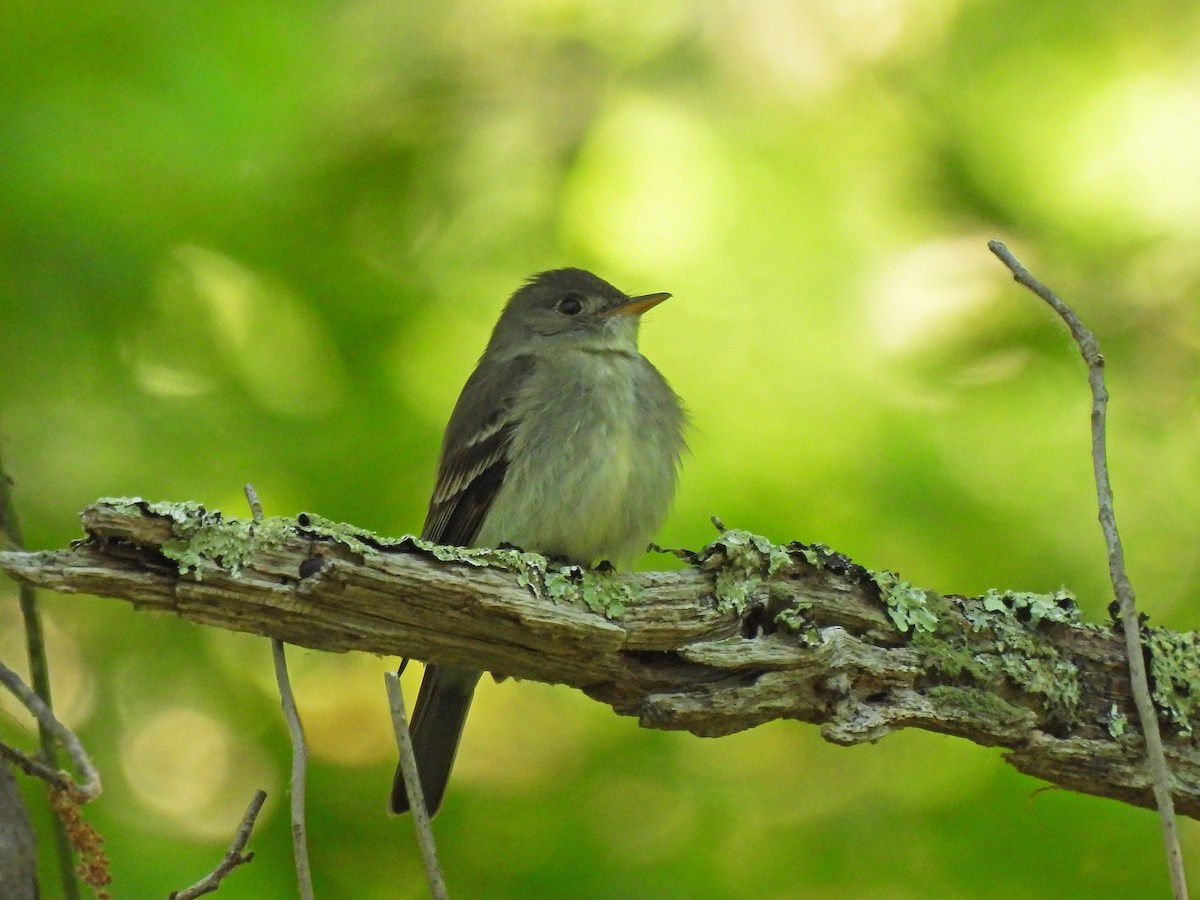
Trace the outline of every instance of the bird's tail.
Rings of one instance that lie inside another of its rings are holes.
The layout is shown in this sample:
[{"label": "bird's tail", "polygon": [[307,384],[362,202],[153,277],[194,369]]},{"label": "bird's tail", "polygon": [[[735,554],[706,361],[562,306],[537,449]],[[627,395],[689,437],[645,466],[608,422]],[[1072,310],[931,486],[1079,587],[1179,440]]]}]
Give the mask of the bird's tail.
[{"label": "bird's tail", "polygon": [[[477,670],[450,666],[431,665],[426,668],[412,717],[411,730],[418,771],[425,801],[430,817],[436,813],[441,804],[462,733],[475,687],[483,672]],[[407,812],[410,807],[401,768],[396,768],[390,802],[391,811],[396,814]]]}]

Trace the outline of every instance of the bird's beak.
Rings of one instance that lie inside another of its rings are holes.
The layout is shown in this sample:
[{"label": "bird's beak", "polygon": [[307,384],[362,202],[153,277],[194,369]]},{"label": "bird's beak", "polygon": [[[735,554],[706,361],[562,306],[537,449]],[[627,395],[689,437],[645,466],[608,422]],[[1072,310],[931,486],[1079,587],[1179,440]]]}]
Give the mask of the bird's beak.
[{"label": "bird's beak", "polygon": [[607,311],[606,315],[614,316],[639,315],[647,311],[670,297],[671,293],[661,292],[632,297],[624,301]]}]

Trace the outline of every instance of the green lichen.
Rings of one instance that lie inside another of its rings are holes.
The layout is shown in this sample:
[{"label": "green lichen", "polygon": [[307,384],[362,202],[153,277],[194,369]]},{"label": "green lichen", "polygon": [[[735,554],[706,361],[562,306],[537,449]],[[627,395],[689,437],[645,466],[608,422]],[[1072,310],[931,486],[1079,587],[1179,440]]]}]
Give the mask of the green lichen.
[{"label": "green lichen", "polygon": [[1025,692],[1039,696],[1048,714],[1058,721],[1069,723],[1074,720],[1080,701],[1080,689],[1077,665],[1060,652],[1040,630],[1048,623],[1074,623],[1078,621],[1078,613],[1066,592],[1044,595],[991,591],[978,599],[962,598],[955,601],[953,608],[959,615],[943,616],[934,630],[914,633],[910,646],[920,654],[924,666],[956,679],[965,679],[994,692],[1010,681]]},{"label": "green lichen", "polygon": [[[1077,664],[1063,656],[1051,641],[1038,633],[1044,623],[1075,625],[1081,619],[1072,596],[1064,590],[1047,595],[994,590],[983,595],[980,603],[987,617],[983,629],[992,633],[1000,672],[1027,691],[1042,696],[1048,712],[1061,721],[1072,722],[1080,702],[1080,689]],[[978,613],[971,625],[978,627]]]},{"label": "green lichen", "polygon": [[874,579],[889,615],[897,629],[903,632],[932,632],[937,628],[939,599],[935,599],[936,595],[900,579],[895,573],[885,571],[874,573]]},{"label": "green lichen", "polygon": [[608,571],[558,565],[541,555],[508,548],[464,548],[438,544],[411,536],[392,538],[306,512],[298,518],[269,517],[257,522],[244,519],[229,519],[196,503],[152,503],[136,498],[105,498],[102,502],[121,510],[147,512],[171,521],[172,536],[161,543],[162,553],[178,565],[180,573],[202,578],[204,562],[213,562],[237,577],[250,554],[279,547],[299,526],[306,535],[338,543],[359,556],[368,556],[389,548],[414,547],[441,561],[501,569],[515,573],[519,584],[530,589],[537,596],[559,602],[581,602],[593,611],[609,618],[620,616],[637,595],[635,587]]},{"label": "green lichen", "polygon": [[811,607],[811,603],[803,602],[798,602],[782,609],[774,616],[774,621],[788,630],[795,632],[799,632],[813,627],[813,623],[808,611]]},{"label": "green lichen", "polygon": [[499,569],[515,573],[519,585],[529,589],[535,596],[555,602],[581,602],[594,612],[612,618],[620,616],[637,595],[635,588],[610,572],[561,565],[540,554],[511,548],[465,548],[439,544],[411,536],[402,538],[383,538],[368,532],[309,514],[308,523],[324,534],[338,540],[357,552],[373,552],[375,548],[403,545],[414,546],[441,561]]},{"label": "green lichen", "polygon": [[750,598],[761,584],[792,561],[786,548],[775,544],[765,537],[742,530],[731,529],[725,531],[698,555],[704,560],[720,560],[714,579],[714,591],[719,612],[742,614]]},{"label": "green lichen", "polygon": [[1012,648],[1016,651],[1001,653],[999,657],[1001,671],[1028,692],[1042,696],[1047,710],[1056,719],[1065,722],[1073,722],[1081,699],[1077,666],[1071,661],[1059,658],[1057,652],[1043,644],[1027,644],[1020,647]]},{"label": "green lichen", "polygon": [[819,569],[825,568],[827,560],[840,555],[830,547],[821,543],[814,543],[809,545],[800,544],[796,545],[802,557],[812,566]]},{"label": "green lichen", "polygon": [[299,524],[305,531],[318,537],[341,544],[352,552],[361,556],[368,556],[377,552],[380,548],[401,546],[409,543],[421,546],[427,544],[409,536],[398,538],[383,537],[368,530],[347,524],[334,521],[313,513],[302,513],[297,520],[289,520],[293,526]]},{"label": "green lichen", "polygon": [[573,565],[562,565],[540,554],[509,548],[465,548],[442,545],[415,538],[403,540],[444,562],[453,562],[514,572],[519,585],[528,588],[535,596],[558,603],[581,602],[591,610],[608,618],[618,618],[639,595],[634,586],[621,579],[611,570],[589,569]]},{"label": "green lichen", "polygon": [[790,633],[801,647],[820,647],[824,641],[820,629],[812,620],[806,611],[810,608],[808,604],[799,604],[781,610],[774,616],[774,622]]},{"label": "green lichen", "polygon": [[1027,616],[1031,624],[1035,625],[1042,621],[1064,624],[1075,624],[1081,621],[1081,615],[1072,593],[1064,589],[1050,594],[1038,594],[1029,592],[1001,591],[991,589],[985,593],[981,599],[984,610],[991,612],[999,612],[1010,611],[1018,617]]},{"label": "green lichen", "polygon": [[1115,703],[1112,703],[1108,711],[1107,718],[1108,733],[1115,739],[1119,739],[1125,736],[1128,725],[1127,717],[1121,712]]},{"label": "green lichen", "polygon": [[916,631],[909,646],[920,655],[924,668],[935,670],[956,679],[965,677],[985,684],[994,677],[994,672],[986,657],[975,654],[975,648],[953,634],[944,635],[929,631]]},{"label": "green lichen", "polygon": [[113,507],[142,510],[170,520],[172,536],[161,543],[162,554],[177,564],[180,574],[193,574],[198,579],[203,577],[203,562],[213,562],[237,577],[248,556],[257,551],[277,548],[286,540],[294,524],[293,520],[279,517],[266,518],[258,522],[225,518],[217,511],[209,511],[200,504],[188,502],[177,503],[157,502],[153,503],[134,498],[109,498],[101,501]]},{"label": "green lichen", "polygon": [[127,514],[140,514],[145,511],[167,518],[178,524],[185,526],[210,513],[199,503],[186,501],[178,502],[151,502],[138,497],[104,497],[97,500],[97,505],[108,506]]},{"label": "green lichen", "polygon": [[555,601],[581,601],[591,610],[608,618],[617,618],[624,613],[628,605],[636,599],[637,593],[632,585],[616,576],[615,572],[582,568],[577,566],[564,566],[546,573],[544,581],[548,596]]},{"label": "green lichen", "polygon": [[1001,727],[1011,726],[1030,716],[1030,711],[1007,702],[994,693],[977,688],[943,685],[937,685],[927,690],[927,697],[946,710],[958,712],[971,719],[986,718]]},{"label": "green lichen", "polygon": [[1150,652],[1150,673],[1153,684],[1153,700],[1184,736],[1192,736],[1200,695],[1200,635],[1196,632],[1173,632],[1160,628],[1147,628],[1144,642]]}]

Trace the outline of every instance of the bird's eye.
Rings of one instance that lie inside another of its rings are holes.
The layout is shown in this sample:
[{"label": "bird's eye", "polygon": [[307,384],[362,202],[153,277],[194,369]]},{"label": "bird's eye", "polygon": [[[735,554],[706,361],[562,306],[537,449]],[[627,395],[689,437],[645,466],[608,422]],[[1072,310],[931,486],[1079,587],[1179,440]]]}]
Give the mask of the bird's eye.
[{"label": "bird's eye", "polygon": [[574,316],[579,314],[583,308],[583,304],[581,298],[575,294],[568,294],[557,303],[556,310],[567,316]]}]

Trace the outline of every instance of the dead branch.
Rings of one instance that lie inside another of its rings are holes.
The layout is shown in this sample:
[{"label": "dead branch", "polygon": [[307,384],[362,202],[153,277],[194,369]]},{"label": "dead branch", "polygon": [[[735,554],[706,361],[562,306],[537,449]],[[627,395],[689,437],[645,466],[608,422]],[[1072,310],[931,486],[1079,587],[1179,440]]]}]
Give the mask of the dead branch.
[{"label": "dead branch", "polygon": [[217,891],[223,880],[235,869],[252,861],[254,857],[254,851],[246,852],[245,848],[248,843],[258,816],[267,798],[266,791],[258,790],[254,795],[241,821],[231,844],[223,858],[214,869],[198,882],[185,889],[170,893],[167,900],[190,900]]},{"label": "dead branch", "polygon": [[[994,591],[968,599],[907,585],[892,573],[871,571],[820,545],[776,545],[746,532],[726,531],[678,571],[617,576],[553,564],[520,551],[440,549],[411,538],[388,540],[308,515],[251,522],[225,518],[193,504],[153,504],[138,500],[105,500],[83,513],[86,538],[61,551],[0,553],[0,566],[21,581],[61,592],[125,598],[138,609],[165,610],[200,624],[258,634],[325,651],[357,650],[483,668],[499,675],[570,685],[651,727],[717,737],[783,717],[819,724],[826,739],[843,745],[875,740],[899,728],[917,727],[1007,749],[1015,768],[1062,787],[1151,808],[1155,807],[1139,733],[1121,636],[1110,627],[1083,623],[1070,595]],[[1191,733],[1200,657],[1193,635],[1146,628],[1143,635],[1180,812],[1200,819],[1200,750]]]},{"label": "dead branch", "polygon": [[398,674],[386,671],[384,678],[403,776],[415,833],[431,895],[434,900],[448,900],[448,894],[442,870],[437,857],[437,849],[420,779],[406,711]]}]

